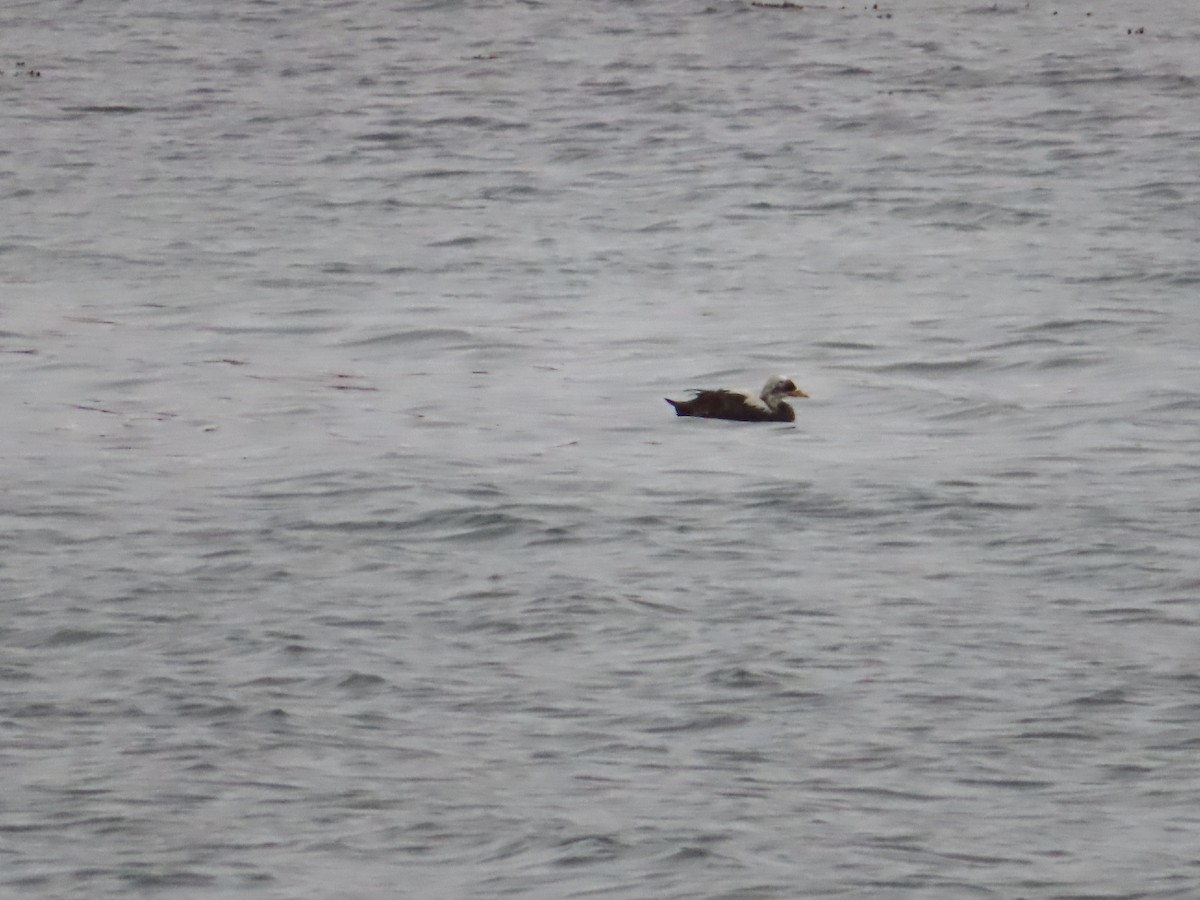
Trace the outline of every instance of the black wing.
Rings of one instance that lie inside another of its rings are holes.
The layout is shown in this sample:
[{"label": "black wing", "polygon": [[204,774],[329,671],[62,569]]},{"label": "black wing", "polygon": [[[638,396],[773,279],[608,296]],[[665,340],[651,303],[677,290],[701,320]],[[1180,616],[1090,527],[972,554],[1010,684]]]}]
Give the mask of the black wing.
[{"label": "black wing", "polygon": [[794,421],[794,411],[786,404],[781,404],[777,410],[773,412],[758,404],[750,402],[744,394],[727,390],[703,390],[697,392],[694,398],[684,401],[667,400],[675,408],[677,416],[689,416],[751,422],[782,421]]}]

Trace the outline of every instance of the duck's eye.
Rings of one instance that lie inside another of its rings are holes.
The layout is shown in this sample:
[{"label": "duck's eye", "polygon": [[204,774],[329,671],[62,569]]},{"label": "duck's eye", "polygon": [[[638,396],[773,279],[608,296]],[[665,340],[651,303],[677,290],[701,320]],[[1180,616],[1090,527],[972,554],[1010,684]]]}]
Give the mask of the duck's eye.
[{"label": "duck's eye", "polygon": [[790,380],[785,380],[778,385],[778,389],[786,391],[792,391],[796,390],[795,384]]}]

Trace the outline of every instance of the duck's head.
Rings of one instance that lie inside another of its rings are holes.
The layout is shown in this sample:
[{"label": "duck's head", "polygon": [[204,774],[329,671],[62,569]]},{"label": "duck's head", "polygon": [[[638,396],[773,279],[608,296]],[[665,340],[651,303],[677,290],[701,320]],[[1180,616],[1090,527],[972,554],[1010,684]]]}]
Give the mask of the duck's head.
[{"label": "duck's head", "polygon": [[784,397],[794,397],[805,398],[809,396],[797,387],[792,379],[779,375],[769,378],[763,388],[761,395],[762,401],[773,410]]}]

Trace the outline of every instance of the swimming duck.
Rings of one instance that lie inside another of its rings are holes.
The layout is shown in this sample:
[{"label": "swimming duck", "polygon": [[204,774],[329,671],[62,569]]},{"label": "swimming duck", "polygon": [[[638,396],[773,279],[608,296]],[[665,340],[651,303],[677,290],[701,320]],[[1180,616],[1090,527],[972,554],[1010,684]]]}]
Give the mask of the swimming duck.
[{"label": "swimming duck", "polygon": [[795,422],[795,412],[791,405],[784,401],[784,397],[808,398],[806,393],[797,388],[793,380],[777,374],[768,379],[757,398],[748,392],[723,389],[693,391],[694,395],[690,400],[674,400],[663,398],[675,408],[677,416],[688,416],[752,422]]}]

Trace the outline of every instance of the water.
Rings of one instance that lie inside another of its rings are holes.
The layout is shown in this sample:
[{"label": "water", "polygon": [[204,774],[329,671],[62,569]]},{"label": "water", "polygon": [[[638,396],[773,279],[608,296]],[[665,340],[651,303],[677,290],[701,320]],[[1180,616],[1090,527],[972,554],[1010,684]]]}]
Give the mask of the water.
[{"label": "water", "polygon": [[[173,1],[97,6],[53,2],[7,6],[0,90],[0,348],[5,486],[0,549],[0,894],[17,897],[571,897],[1192,898],[1200,894],[1200,573],[1193,536],[1200,506],[1197,267],[1199,15],[1191,4],[913,4],[766,10],[739,3],[199,5]],[[661,398],[704,386],[755,386],[778,370],[810,392],[793,427],[676,420]]]}]

